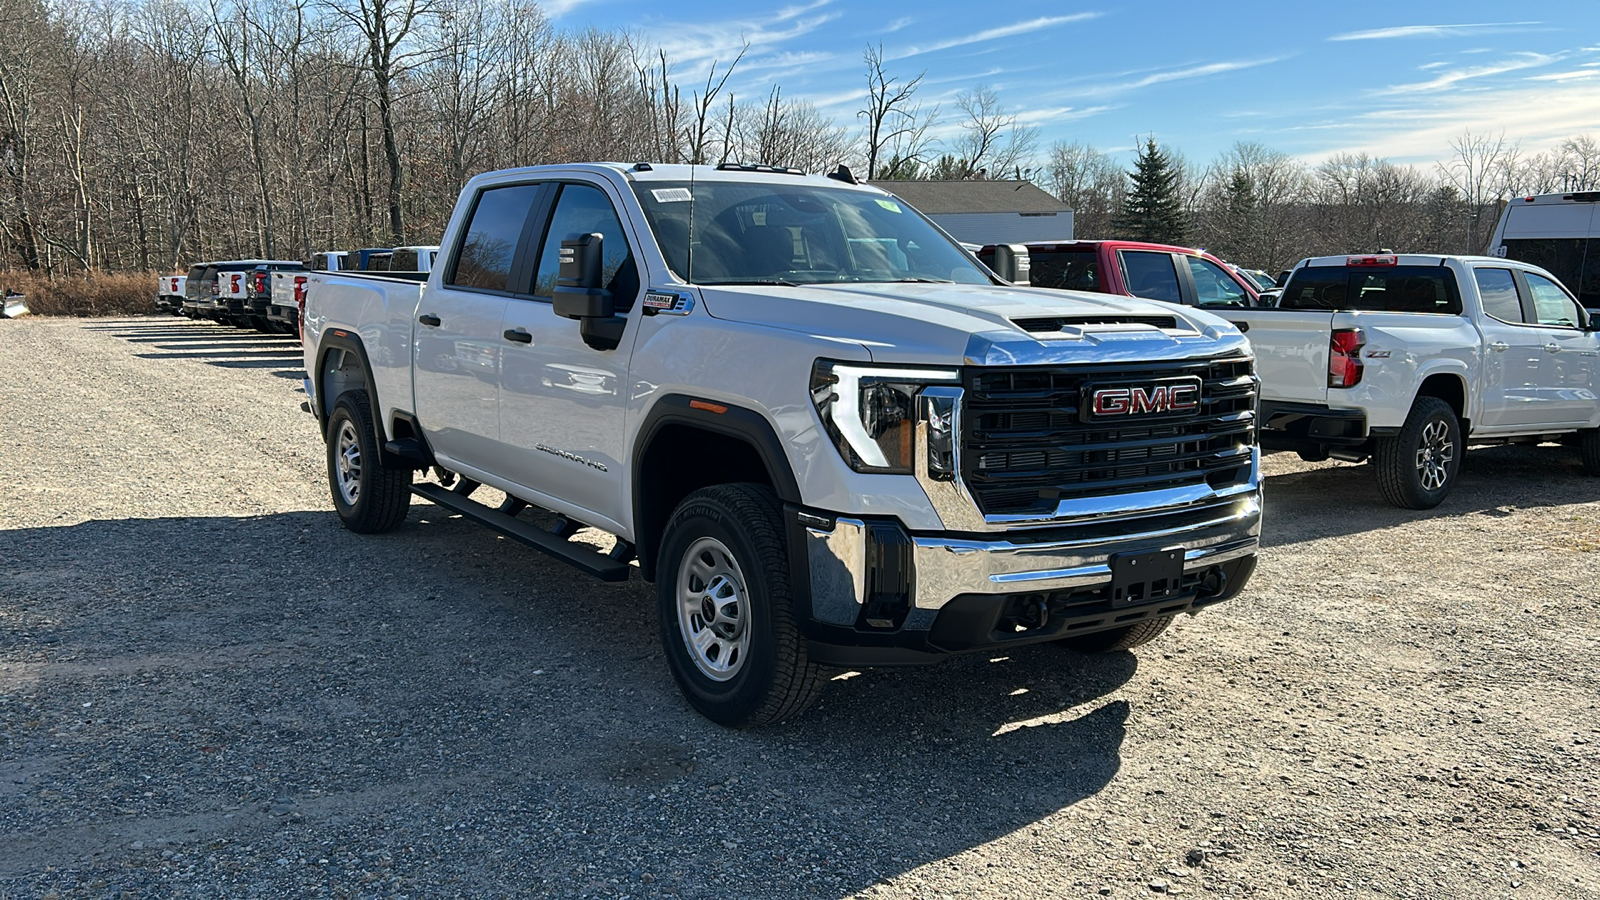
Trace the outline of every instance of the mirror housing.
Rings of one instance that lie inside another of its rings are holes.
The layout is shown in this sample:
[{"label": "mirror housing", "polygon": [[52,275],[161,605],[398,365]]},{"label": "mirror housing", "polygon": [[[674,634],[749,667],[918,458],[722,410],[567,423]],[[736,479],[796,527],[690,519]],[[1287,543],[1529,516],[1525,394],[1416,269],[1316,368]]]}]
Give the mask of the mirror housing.
[{"label": "mirror housing", "polygon": [[993,271],[1005,281],[1015,285],[1024,286],[1030,285],[1030,257],[1026,246],[1021,244],[999,244],[994,247],[994,262]]},{"label": "mirror housing", "polygon": [[603,236],[598,233],[572,233],[563,237],[560,247],[557,283],[552,292],[553,312],[559,316],[580,321],[580,333],[586,345],[597,350],[610,350],[617,348],[626,325],[626,319],[615,315],[615,302],[611,292],[601,287],[604,276],[604,259]]}]

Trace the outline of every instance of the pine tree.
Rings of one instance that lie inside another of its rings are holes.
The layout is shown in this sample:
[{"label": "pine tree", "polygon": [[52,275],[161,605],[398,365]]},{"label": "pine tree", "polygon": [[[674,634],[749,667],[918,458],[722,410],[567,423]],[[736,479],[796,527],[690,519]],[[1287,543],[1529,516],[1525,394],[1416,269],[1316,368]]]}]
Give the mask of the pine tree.
[{"label": "pine tree", "polygon": [[1183,244],[1187,241],[1189,232],[1187,217],[1182,208],[1178,188],[1178,176],[1168,155],[1158,147],[1152,136],[1138,156],[1135,171],[1128,173],[1132,185],[1125,197],[1122,211],[1113,225],[1121,238],[1157,243]]}]

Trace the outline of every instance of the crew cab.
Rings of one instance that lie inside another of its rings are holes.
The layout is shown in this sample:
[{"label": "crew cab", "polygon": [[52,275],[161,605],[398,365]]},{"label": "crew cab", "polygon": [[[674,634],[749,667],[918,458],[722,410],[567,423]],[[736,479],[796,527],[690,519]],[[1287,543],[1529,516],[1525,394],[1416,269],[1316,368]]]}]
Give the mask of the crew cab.
[{"label": "crew cab", "polygon": [[[711,719],[737,728],[777,721],[801,712],[825,683],[824,666],[910,665],[1050,640],[1101,652],[1149,642],[1175,617],[1238,595],[1255,569],[1261,507],[1252,359],[1246,339],[1229,322],[1196,309],[1109,295],[1040,291],[1004,284],[911,207],[840,169],[826,177],[767,166],[547,165],[478,175],[463,189],[426,282],[365,273],[310,273],[303,321],[307,402],[325,437],[332,506],[350,531],[375,534],[402,524],[412,493],[606,580],[653,580],[664,655],[687,702]],[[611,535],[608,552],[569,539],[583,525]],[[485,485],[507,495],[494,507],[473,498]]]},{"label": "crew cab", "polygon": [[272,318],[272,279],[276,273],[294,274],[306,272],[305,264],[298,262],[280,262],[258,264],[247,274],[246,283],[245,312],[249,324],[262,333],[294,333],[294,326],[287,327]]},{"label": "crew cab", "polygon": [[1123,295],[1205,308],[1236,308],[1260,305],[1255,284],[1233,268],[1205,251],[1169,245],[1117,240],[1083,240],[985,246],[978,251],[978,258],[1006,280],[1036,287]]},{"label": "crew cab", "polygon": [[1382,254],[1310,258],[1292,269],[1277,308],[1227,311],[1227,317],[1246,330],[1256,353],[1261,387],[1262,446],[1297,451],[1306,459],[1373,460],[1382,494],[1394,505],[1420,510],[1442,503],[1457,478],[1466,444],[1562,440],[1579,444],[1586,472],[1600,475],[1600,325],[1549,272],[1528,264],[1495,257]]},{"label": "crew cab", "polygon": [[155,305],[158,311],[179,315],[183,314],[183,306],[187,277],[182,275],[165,275],[158,278]]}]

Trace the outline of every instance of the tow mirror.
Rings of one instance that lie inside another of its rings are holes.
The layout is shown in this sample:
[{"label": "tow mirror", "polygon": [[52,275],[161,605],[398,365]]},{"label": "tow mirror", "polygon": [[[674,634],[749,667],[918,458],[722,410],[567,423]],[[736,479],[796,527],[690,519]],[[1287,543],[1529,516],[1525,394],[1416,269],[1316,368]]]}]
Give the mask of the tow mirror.
[{"label": "tow mirror", "polygon": [[1004,280],[1012,284],[1025,286],[1030,285],[1030,259],[1027,247],[1021,244],[999,244],[994,247],[994,272]]},{"label": "tow mirror", "polygon": [[598,233],[573,233],[565,236],[560,245],[557,283],[553,290],[553,310],[558,316],[580,320],[580,332],[587,346],[599,350],[611,350],[618,345],[627,320],[615,315],[615,303],[611,292],[603,288],[604,268],[603,236]]}]

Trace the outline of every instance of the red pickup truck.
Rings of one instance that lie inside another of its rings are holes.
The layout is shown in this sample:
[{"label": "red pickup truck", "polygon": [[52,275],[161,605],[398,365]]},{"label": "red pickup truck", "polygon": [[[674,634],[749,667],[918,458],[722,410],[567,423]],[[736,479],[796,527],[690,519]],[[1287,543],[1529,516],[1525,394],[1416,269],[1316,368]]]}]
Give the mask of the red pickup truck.
[{"label": "red pickup truck", "polygon": [[[1175,246],[1116,240],[1086,240],[1082,241],[1029,243],[1020,246],[1027,248],[1027,280],[1030,286],[1125,295],[1202,307],[1252,307],[1260,304],[1258,291],[1223,262],[1203,251]],[[977,256],[993,270],[996,265],[996,248],[992,245],[981,248]],[[1015,275],[1000,271],[1001,276],[1021,283],[1021,266],[1015,266]]]}]

